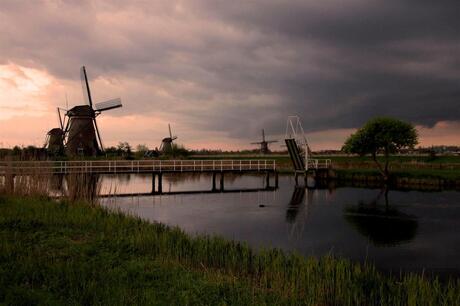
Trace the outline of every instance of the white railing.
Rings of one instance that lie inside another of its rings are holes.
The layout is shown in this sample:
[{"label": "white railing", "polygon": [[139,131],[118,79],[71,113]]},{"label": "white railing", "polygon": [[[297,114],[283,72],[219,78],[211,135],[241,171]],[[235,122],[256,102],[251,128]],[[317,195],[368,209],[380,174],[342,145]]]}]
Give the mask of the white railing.
[{"label": "white railing", "polygon": [[312,169],[327,169],[331,167],[331,160],[329,159],[308,159],[308,162],[306,168],[307,170]]},{"label": "white railing", "polygon": [[0,175],[4,175],[11,174],[15,175],[20,174],[47,174],[51,173],[56,174],[81,173],[140,173],[163,172],[196,172],[229,171],[237,172],[252,171],[256,172],[267,171],[276,171],[276,160],[135,160],[131,161],[117,160],[91,160],[88,161],[0,161]]}]

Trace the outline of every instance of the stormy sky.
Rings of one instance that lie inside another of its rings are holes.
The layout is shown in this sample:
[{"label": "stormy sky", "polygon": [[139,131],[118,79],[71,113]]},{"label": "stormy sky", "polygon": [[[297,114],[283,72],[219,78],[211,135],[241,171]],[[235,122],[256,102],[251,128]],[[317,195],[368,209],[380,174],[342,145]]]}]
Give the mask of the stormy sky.
[{"label": "stormy sky", "polygon": [[79,69],[82,64],[87,67],[94,100],[100,101],[116,97],[122,97],[124,108],[104,113],[99,117],[104,143],[112,145],[120,141],[128,141],[133,144],[143,143],[156,147],[167,132],[167,124],[171,123],[180,143],[192,148],[219,147],[234,149],[251,148],[248,142],[258,140],[262,127],[274,138],[282,138],[287,115],[299,115],[314,149],[339,148],[348,134],[374,116],[391,116],[410,121],[419,128],[422,145],[446,143],[460,145],[460,109],[460,1],[437,1],[414,0],[398,1],[374,1],[370,0],[280,1],[149,1],[127,4],[123,1],[0,1],[0,145],[41,144],[47,130],[57,125],[56,106],[65,107],[82,103]]}]

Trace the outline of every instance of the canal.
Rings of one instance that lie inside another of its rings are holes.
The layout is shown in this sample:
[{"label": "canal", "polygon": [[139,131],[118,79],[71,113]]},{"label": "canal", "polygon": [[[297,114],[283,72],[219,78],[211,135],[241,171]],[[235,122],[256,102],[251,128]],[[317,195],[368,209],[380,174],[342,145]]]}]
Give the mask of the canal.
[{"label": "canal", "polygon": [[[295,186],[294,176],[284,175],[279,177],[279,189],[272,191],[161,195],[102,198],[102,204],[110,209],[119,210],[151,221],[179,227],[189,234],[195,235],[199,234],[218,235],[226,238],[245,242],[256,248],[272,247],[314,256],[333,255],[347,258],[353,261],[374,263],[381,270],[397,273],[404,271],[431,273],[441,276],[460,276],[460,191],[427,192],[421,191],[403,191],[348,187],[307,188]],[[139,175],[103,176],[101,182],[101,193],[106,194],[143,193],[151,191],[151,177]],[[163,192],[210,190],[211,175],[187,175],[164,176]],[[225,189],[230,190],[264,187],[265,177],[254,175],[225,175]]]}]

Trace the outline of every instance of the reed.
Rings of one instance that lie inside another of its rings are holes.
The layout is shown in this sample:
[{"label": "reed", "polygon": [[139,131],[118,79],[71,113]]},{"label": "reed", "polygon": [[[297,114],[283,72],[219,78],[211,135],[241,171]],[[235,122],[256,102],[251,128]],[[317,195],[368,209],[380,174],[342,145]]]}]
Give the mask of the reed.
[{"label": "reed", "polygon": [[435,277],[413,274],[394,276],[383,275],[370,265],[362,265],[330,256],[320,258],[304,257],[298,254],[287,254],[277,249],[253,250],[245,244],[208,236],[190,237],[181,230],[146,221],[117,212],[110,212],[103,208],[82,203],[55,202],[44,200],[3,197],[0,201],[0,233],[3,238],[0,248],[0,303],[14,303],[21,299],[30,303],[107,304],[225,305],[460,305],[460,281],[456,279],[441,282]]},{"label": "reed", "polygon": [[47,169],[42,166],[36,170],[32,165],[25,173],[15,171],[12,166],[6,166],[4,175],[0,181],[0,194],[12,196],[31,197],[61,197],[70,202],[85,201],[86,203],[93,204],[97,203],[101,188],[100,178],[98,175],[83,173],[76,173],[65,175],[53,175],[51,168]]},{"label": "reed", "polygon": [[83,173],[77,173],[65,176],[66,186],[64,190],[64,196],[68,201],[73,202],[84,201],[88,203],[93,205],[98,202],[98,196],[101,190],[101,185],[100,178],[98,175]]}]

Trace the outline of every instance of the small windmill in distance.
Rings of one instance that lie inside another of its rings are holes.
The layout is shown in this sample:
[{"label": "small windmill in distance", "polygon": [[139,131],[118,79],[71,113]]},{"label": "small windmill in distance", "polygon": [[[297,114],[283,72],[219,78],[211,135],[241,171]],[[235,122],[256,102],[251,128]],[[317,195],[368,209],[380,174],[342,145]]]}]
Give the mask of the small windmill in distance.
[{"label": "small windmill in distance", "polygon": [[163,154],[167,153],[171,153],[173,150],[173,141],[177,139],[178,138],[177,136],[173,136],[172,133],[170,124],[168,124],[169,133],[169,137],[167,137],[163,138],[159,151]]},{"label": "small windmill in distance", "polygon": [[266,154],[270,153],[270,151],[268,147],[269,144],[274,143],[279,141],[277,140],[268,140],[268,142],[265,138],[265,133],[263,128],[262,130],[262,141],[260,142],[253,142],[250,144],[256,144],[260,145],[260,151],[262,154]]}]

